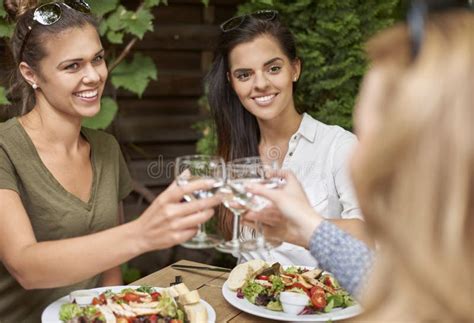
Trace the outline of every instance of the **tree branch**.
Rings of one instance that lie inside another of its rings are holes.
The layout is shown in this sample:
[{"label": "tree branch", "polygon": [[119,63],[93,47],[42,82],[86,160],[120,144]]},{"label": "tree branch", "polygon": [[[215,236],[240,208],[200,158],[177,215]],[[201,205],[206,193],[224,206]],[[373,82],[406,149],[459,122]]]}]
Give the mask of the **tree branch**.
[{"label": "tree branch", "polygon": [[127,45],[121,53],[118,58],[111,63],[108,69],[109,73],[119,65],[125,58],[130,52],[133,47],[138,40],[138,38],[133,38]]},{"label": "tree branch", "polygon": [[[138,40],[137,36],[130,41],[124,49],[116,60],[109,65],[108,71],[109,73],[119,65],[126,57],[130,52],[133,47]],[[143,0],[137,8],[136,13],[140,10],[145,6],[145,2]]]}]

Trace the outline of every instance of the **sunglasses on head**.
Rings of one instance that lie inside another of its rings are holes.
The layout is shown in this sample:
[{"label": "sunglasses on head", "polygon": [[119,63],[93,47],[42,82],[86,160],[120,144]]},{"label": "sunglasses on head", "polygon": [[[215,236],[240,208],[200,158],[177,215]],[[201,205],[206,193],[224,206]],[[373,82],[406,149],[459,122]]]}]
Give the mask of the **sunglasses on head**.
[{"label": "sunglasses on head", "polygon": [[419,53],[421,48],[424,36],[424,29],[428,14],[434,12],[444,11],[457,8],[461,8],[473,10],[474,8],[474,0],[413,0],[407,15],[407,22],[411,47],[412,58],[415,59]]},{"label": "sunglasses on head", "polygon": [[[89,14],[91,11],[89,4],[83,0],[66,0],[59,2],[52,2],[45,4],[41,5],[35,9],[33,16],[33,22],[44,26],[48,26],[52,25],[60,20],[62,15],[62,8],[61,4],[71,9],[87,14]],[[20,53],[20,61],[22,61],[24,49],[32,31],[33,25],[28,27],[28,31],[24,38],[21,48]]]},{"label": "sunglasses on head", "polygon": [[278,15],[278,11],[274,10],[262,10],[247,14],[231,18],[220,25],[220,29],[224,32],[228,32],[236,29],[240,27],[245,20],[250,17],[260,20],[267,21],[271,21],[275,19]]}]

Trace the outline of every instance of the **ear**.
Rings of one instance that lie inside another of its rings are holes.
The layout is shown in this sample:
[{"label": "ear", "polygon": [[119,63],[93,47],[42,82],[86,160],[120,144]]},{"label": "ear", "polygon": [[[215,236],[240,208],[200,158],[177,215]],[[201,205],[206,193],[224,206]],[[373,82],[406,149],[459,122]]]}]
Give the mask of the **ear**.
[{"label": "ear", "polygon": [[23,62],[22,61],[19,65],[19,68],[21,73],[23,77],[26,81],[28,83],[32,86],[35,84],[38,84],[39,79],[37,75],[34,71],[27,63]]},{"label": "ear", "polygon": [[301,70],[301,60],[298,58],[297,58],[293,61],[292,65],[293,69],[293,82],[299,81],[298,80],[300,76]]}]

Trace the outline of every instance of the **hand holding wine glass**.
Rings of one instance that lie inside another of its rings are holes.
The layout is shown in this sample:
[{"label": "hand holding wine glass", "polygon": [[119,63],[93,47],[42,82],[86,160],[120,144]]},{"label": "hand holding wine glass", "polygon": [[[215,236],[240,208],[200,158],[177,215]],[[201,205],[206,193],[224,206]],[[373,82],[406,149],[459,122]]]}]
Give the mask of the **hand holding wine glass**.
[{"label": "hand holding wine glass", "polygon": [[[271,205],[271,201],[261,196],[253,194],[247,190],[247,186],[257,184],[262,185],[268,189],[273,189],[278,187],[280,183],[280,178],[273,176],[278,167],[276,163],[263,161],[260,157],[249,157],[235,160],[232,163],[235,173],[235,178],[228,181],[228,185],[232,188],[237,201],[251,211],[258,212]],[[247,239],[240,244],[241,249],[247,251],[261,249],[271,249],[280,245],[282,241],[276,237],[269,239],[265,239],[262,228],[257,220],[256,225],[257,229],[253,238]]]},{"label": "hand holding wine glass", "polygon": [[[222,157],[202,155],[189,155],[176,158],[175,170],[176,182],[179,186],[185,186],[195,181],[206,179],[214,180],[214,184],[211,188],[195,190],[191,193],[184,195],[184,199],[189,202],[214,196],[214,194],[225,184],[225,164]],[[220,243],[222,239],[215,235],[206,234],[203,224],[200,223],[196,236],[190,240],[182,244],[184,247],[198,249],[211,248]]]},{"label": "hand holding wine glass", "polygon": [[315,231],[315,228],[324,220],[311,206],[302,186],[291,171],[286,170],[277,172],[277,176],[285,180],[285,186],[275,190],[269,189],[259,184],[247,186],[247,190],[252,193],[266,198],[272,201],[273,206],[260,212],[247,212],[243,222],[251,226],[254,221],[258,221],[264,224],[264,232],[267,237],[278,237],[288,242],[302,246],[307,248],[311,234]]}]

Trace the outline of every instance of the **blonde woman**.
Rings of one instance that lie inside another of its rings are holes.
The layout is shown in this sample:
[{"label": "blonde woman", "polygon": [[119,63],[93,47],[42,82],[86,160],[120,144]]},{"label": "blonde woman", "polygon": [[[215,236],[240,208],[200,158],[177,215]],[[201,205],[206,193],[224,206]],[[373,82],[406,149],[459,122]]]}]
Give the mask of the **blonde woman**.
[{"label": "blonde woman", "polygon": [[[362,298],[366,312],[364,319],[376,322],[414,322],[419,321],[470,322],[474,320],[473,306],[474,240],[474,135],[474,13],[465,9],[451,9],[430,14],[417,25],[424,28],[415,30],[402,24],[383,32],[371,40],[367,47],[372,63],[361,90],[355,120],[360,142],[351,161],[352,176],[368,228],[381,247],[372,267],[374,253],[361,242],[357,245],[352,237],[323,219],[311,209],[301,188],[292,175],[287,175],[289,185],[281,190],[270,191],[254,186],[253,191],[270,198],[280,209],[286,218],[267,218],[252,213],[249,219],[259,219],[267,223],[267,233],[280,235],[293,242],[309,248],[322,267],[335,273],[350,290],[356,291],[365,286]],[[344,245],[352,246],[350,256]],[[372,270],[371,280],[363,282]],[[418,23],[423,16],[422,10],[418,16]]]}]

